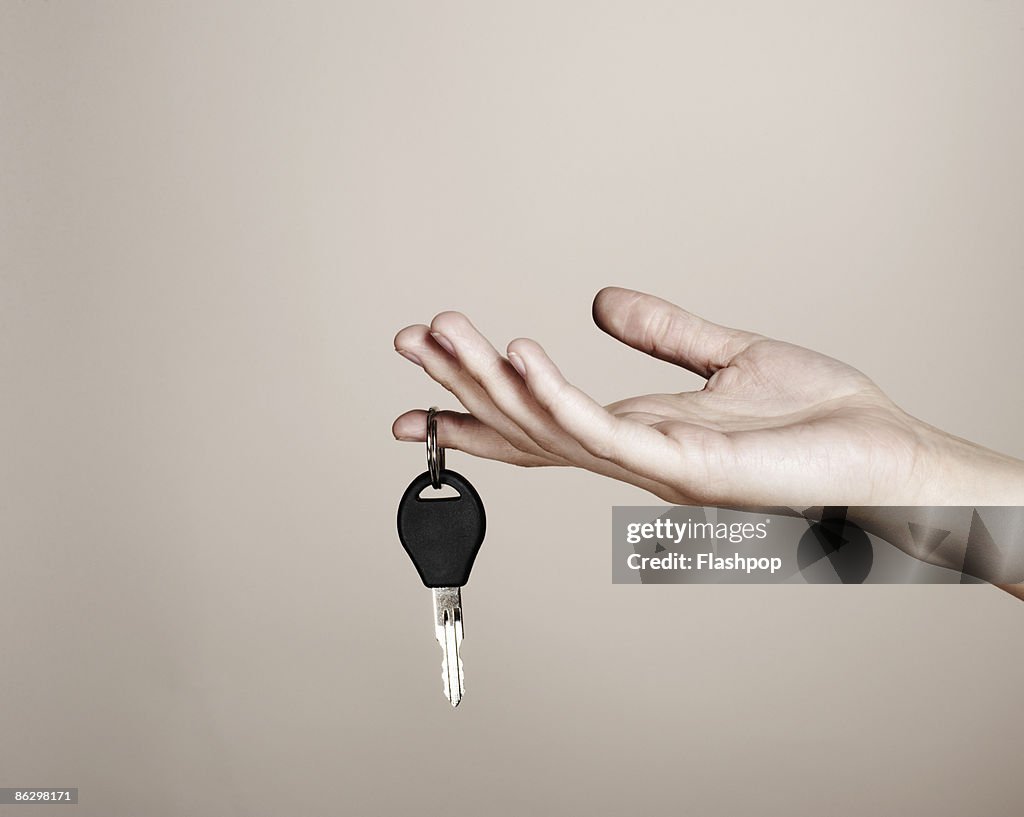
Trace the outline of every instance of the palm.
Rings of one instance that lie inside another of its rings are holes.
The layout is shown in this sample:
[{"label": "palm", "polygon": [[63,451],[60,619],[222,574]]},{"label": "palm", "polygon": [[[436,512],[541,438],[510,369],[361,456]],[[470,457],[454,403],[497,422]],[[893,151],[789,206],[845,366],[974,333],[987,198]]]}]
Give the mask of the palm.
[{"label": "palm", "polygon": [[[914,462],[910,420],[863,374],[842,362],[785,342],[763,339],[751,344],[725,367],[716,371],[701,391],[631,397],[606,407],[616,416],[653,427],[664,435],[664,446],[677,449],[696,446],[705,452],[704,491],[690,489],[688,498],[706,501],[783,504],[818,493],[826,477],[837,493],[848,500],[857,486],[872,485],[875,493],[884,494],[888,486],[907,477]],[[863,496],[858,501],[868,505],[883,497]],[[874,478],[865,480],[865,468]],[[822,503],[833,498],[821,495]]]}]

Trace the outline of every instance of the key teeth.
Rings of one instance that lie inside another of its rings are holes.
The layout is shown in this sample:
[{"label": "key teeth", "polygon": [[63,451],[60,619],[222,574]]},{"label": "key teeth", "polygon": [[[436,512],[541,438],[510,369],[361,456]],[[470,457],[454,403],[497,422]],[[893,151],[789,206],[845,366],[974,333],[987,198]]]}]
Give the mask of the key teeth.
[{"label": "key teeth", "polygon": [[458,676],[459,688],[451,690],[449,695],[448,680],[448,667],[447,658],[443,656],[441,671],[443,692],[451,704],[453,708],[457,707],[461,702],[464,692],[464,665],[461,657],[458,662]]}]

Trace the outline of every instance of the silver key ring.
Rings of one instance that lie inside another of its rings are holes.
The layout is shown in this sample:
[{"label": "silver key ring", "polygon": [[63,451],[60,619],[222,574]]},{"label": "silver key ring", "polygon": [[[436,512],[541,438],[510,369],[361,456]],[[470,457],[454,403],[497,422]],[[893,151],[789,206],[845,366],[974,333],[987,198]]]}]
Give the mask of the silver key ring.
[{"label": "silver key ring", "polygon": [[433,489],[438,489],[442,488],[441,473],[445,467],[445,449],[437,444],[437,419],[438,407],[430,407],[427,413],[426,432],[426,439],[427,463]]}]

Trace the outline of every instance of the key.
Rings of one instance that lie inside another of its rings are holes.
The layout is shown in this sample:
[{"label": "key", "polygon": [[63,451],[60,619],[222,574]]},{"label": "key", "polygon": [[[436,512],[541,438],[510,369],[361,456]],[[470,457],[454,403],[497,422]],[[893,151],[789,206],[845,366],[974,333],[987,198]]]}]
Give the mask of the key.
[{"label": "key", "polygon": [[458,492],[458,497],[430,498],[432,480],[429,471],[420,475],[407,488],[399,504],[397,521],[399,537],[425,586],[432,589],[434,613],[435,635],[442,649],[442,677],[445,695],[453,707],[458,706],[464,694],[464,670],[460,652],[464,634],[461,589],[468,581],[473,564],[484,538],[486,523],[483,504],[478,493],[467,479],[454,471],[440,470],[440,484],[449,486]]}]

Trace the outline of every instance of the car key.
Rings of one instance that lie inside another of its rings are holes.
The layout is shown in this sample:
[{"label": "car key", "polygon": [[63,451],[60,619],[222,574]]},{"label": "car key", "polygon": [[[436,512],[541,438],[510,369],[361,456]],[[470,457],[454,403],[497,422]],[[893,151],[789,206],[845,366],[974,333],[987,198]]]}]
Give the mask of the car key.
[{"label": "car key", "polygon": [[[442,676],[445,694],[452,706],[458,706],[464,693],[464,671],[460,651],[464,633],[461,589],[468,581],[472,567],[485,535],[486,521],[483,503],[474,487],[464,476],[444,468],[443,448],[437,447],[435,409],[430,409],[427,426],[428,470],[411,482],[399,503],[397,518],[399,537],[425,586],[432,589],[436,638],[442,649]],[[445,484],[459,493],[456,497],[429,498],[431,489],[440,489]]]}]

